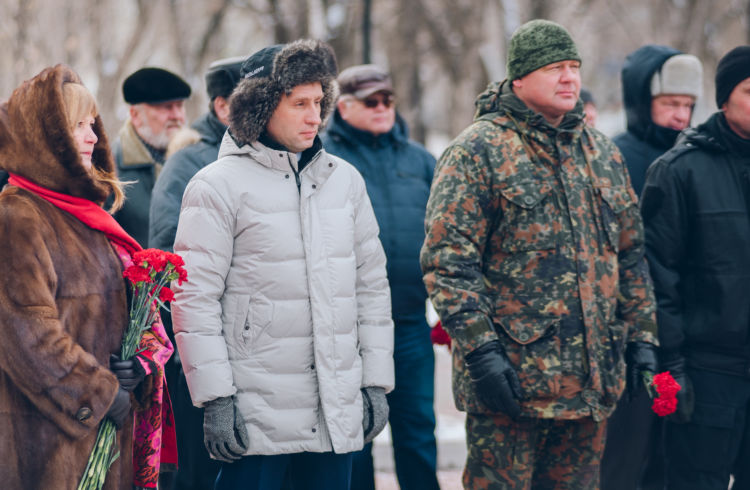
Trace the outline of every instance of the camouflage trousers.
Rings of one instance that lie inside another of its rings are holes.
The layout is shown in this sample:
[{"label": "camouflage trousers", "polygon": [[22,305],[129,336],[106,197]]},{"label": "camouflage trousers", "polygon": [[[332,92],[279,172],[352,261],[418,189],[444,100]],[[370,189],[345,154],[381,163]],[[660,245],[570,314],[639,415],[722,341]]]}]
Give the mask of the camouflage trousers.
[{"label": "camouflage trousers", "polygon": [[504,415],[469,414],[466,419],[466,433],[468,452],[467,460],[463,475],[464,488],[474,490],[529,489],[555,489],[596,490],[599,485],[599,466],[604,448],[606,433],[606,421],[596,422],[590,417],[574,420],[522,418],[515,421]]}]

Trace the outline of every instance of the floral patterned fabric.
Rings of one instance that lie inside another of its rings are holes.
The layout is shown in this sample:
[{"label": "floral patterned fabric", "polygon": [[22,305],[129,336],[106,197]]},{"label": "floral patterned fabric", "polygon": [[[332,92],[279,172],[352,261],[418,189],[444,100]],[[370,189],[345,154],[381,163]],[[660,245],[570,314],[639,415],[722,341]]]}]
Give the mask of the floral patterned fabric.
[{"label": "floral patterned fabric", "polygon": [[[137,358],[147,376],[137,392],[135,415],[133,445],[134,485],[145,488],[157,488],[159,471],[174,471],[177,466],[177,456],[176,433],[172,408],[167,389],[164,373],[164,366],[174,350],[158,314],[157,319],[142,337]],[[133,264],[131,256],[125,248],[113,243],[125,269]]]}]

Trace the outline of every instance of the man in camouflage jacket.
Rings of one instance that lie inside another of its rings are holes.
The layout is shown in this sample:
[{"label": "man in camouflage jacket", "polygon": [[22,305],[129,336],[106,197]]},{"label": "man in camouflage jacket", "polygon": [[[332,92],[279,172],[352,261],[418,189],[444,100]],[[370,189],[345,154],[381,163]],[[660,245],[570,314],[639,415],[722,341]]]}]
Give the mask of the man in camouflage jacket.
[{"label": "man in camouflage jacket", "polygon": [[477,100],[476,121],[456,138],[438,162],[427,208],[426,237],[420,256],[426,287],[453,342],[453,391],[458,408],[467,412],[467,443],[469,451],[463,482],[467,488],[596,488],[607,420],[626,385],[626,359],[629,390],[641,381],[641,371],[656,371],[655,303],[644,255],[644,235],[636,198],[619,150],[603,135],[583,122],[582,104],[578,99],[580,58],[574,42],[563,27],[548,21],[535,20],[521,26],[510,41],[507,81],[492,84]]}]

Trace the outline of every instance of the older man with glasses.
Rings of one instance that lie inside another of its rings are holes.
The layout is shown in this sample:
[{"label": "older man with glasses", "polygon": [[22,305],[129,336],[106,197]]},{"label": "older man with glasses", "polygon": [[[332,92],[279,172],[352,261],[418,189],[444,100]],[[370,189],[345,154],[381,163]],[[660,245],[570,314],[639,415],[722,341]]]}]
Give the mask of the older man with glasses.
[{"label": "older man with glasses", "polygon": [[[419,144],[410,140],[406,123],[396,111],[394,92],[390,75],[377,65],[357,65],[342,71],[338,78],[341,95],[323,142],[327,152],[343,158],[356,167],[364,178],[380,229],[380,239],[385,250],[395,326],[394,352],[396,387],[388,396],[391,429],[397,477],[401,488],[439,489],[436,474],[436,454],[434,400],[434,356],[430,339],[430,330],[425,318],[426,293],[419,264],[419,251],[424,238],[425,211],[436,160]],[[353,458],[352,490],[374,489],[374,478],[371,448],[369,444]]]}]

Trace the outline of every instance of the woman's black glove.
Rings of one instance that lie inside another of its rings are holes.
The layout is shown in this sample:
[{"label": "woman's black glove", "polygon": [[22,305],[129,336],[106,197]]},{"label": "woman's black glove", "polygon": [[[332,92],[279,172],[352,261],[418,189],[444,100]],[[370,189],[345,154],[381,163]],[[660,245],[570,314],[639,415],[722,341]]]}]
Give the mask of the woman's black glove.
[{"label": "woman's black glove", "polygon": [[499,341],[493,340],[466,354],[464,358],[478,398],[491,410],[497,412],[502,412],[516,419],[520,414],[520,406],[518,402],[522,395],[519,379]]},{"label": "woman's black glove", "polygon": [[132,392],[142,382],[145,377],[145,372],[140,363],[134,358],[124,361],[120,359],[117,355],[111,353],[110,360],[110,369],[117,377],[120,383],[120,386],[127,391]]},{"label": "woman's black glove", "polygon": [[106,416],[112,420],[118,430],[123,426],[130,413],[131,407],[130,394],[120,386],[114,400],[107,413]]}]

